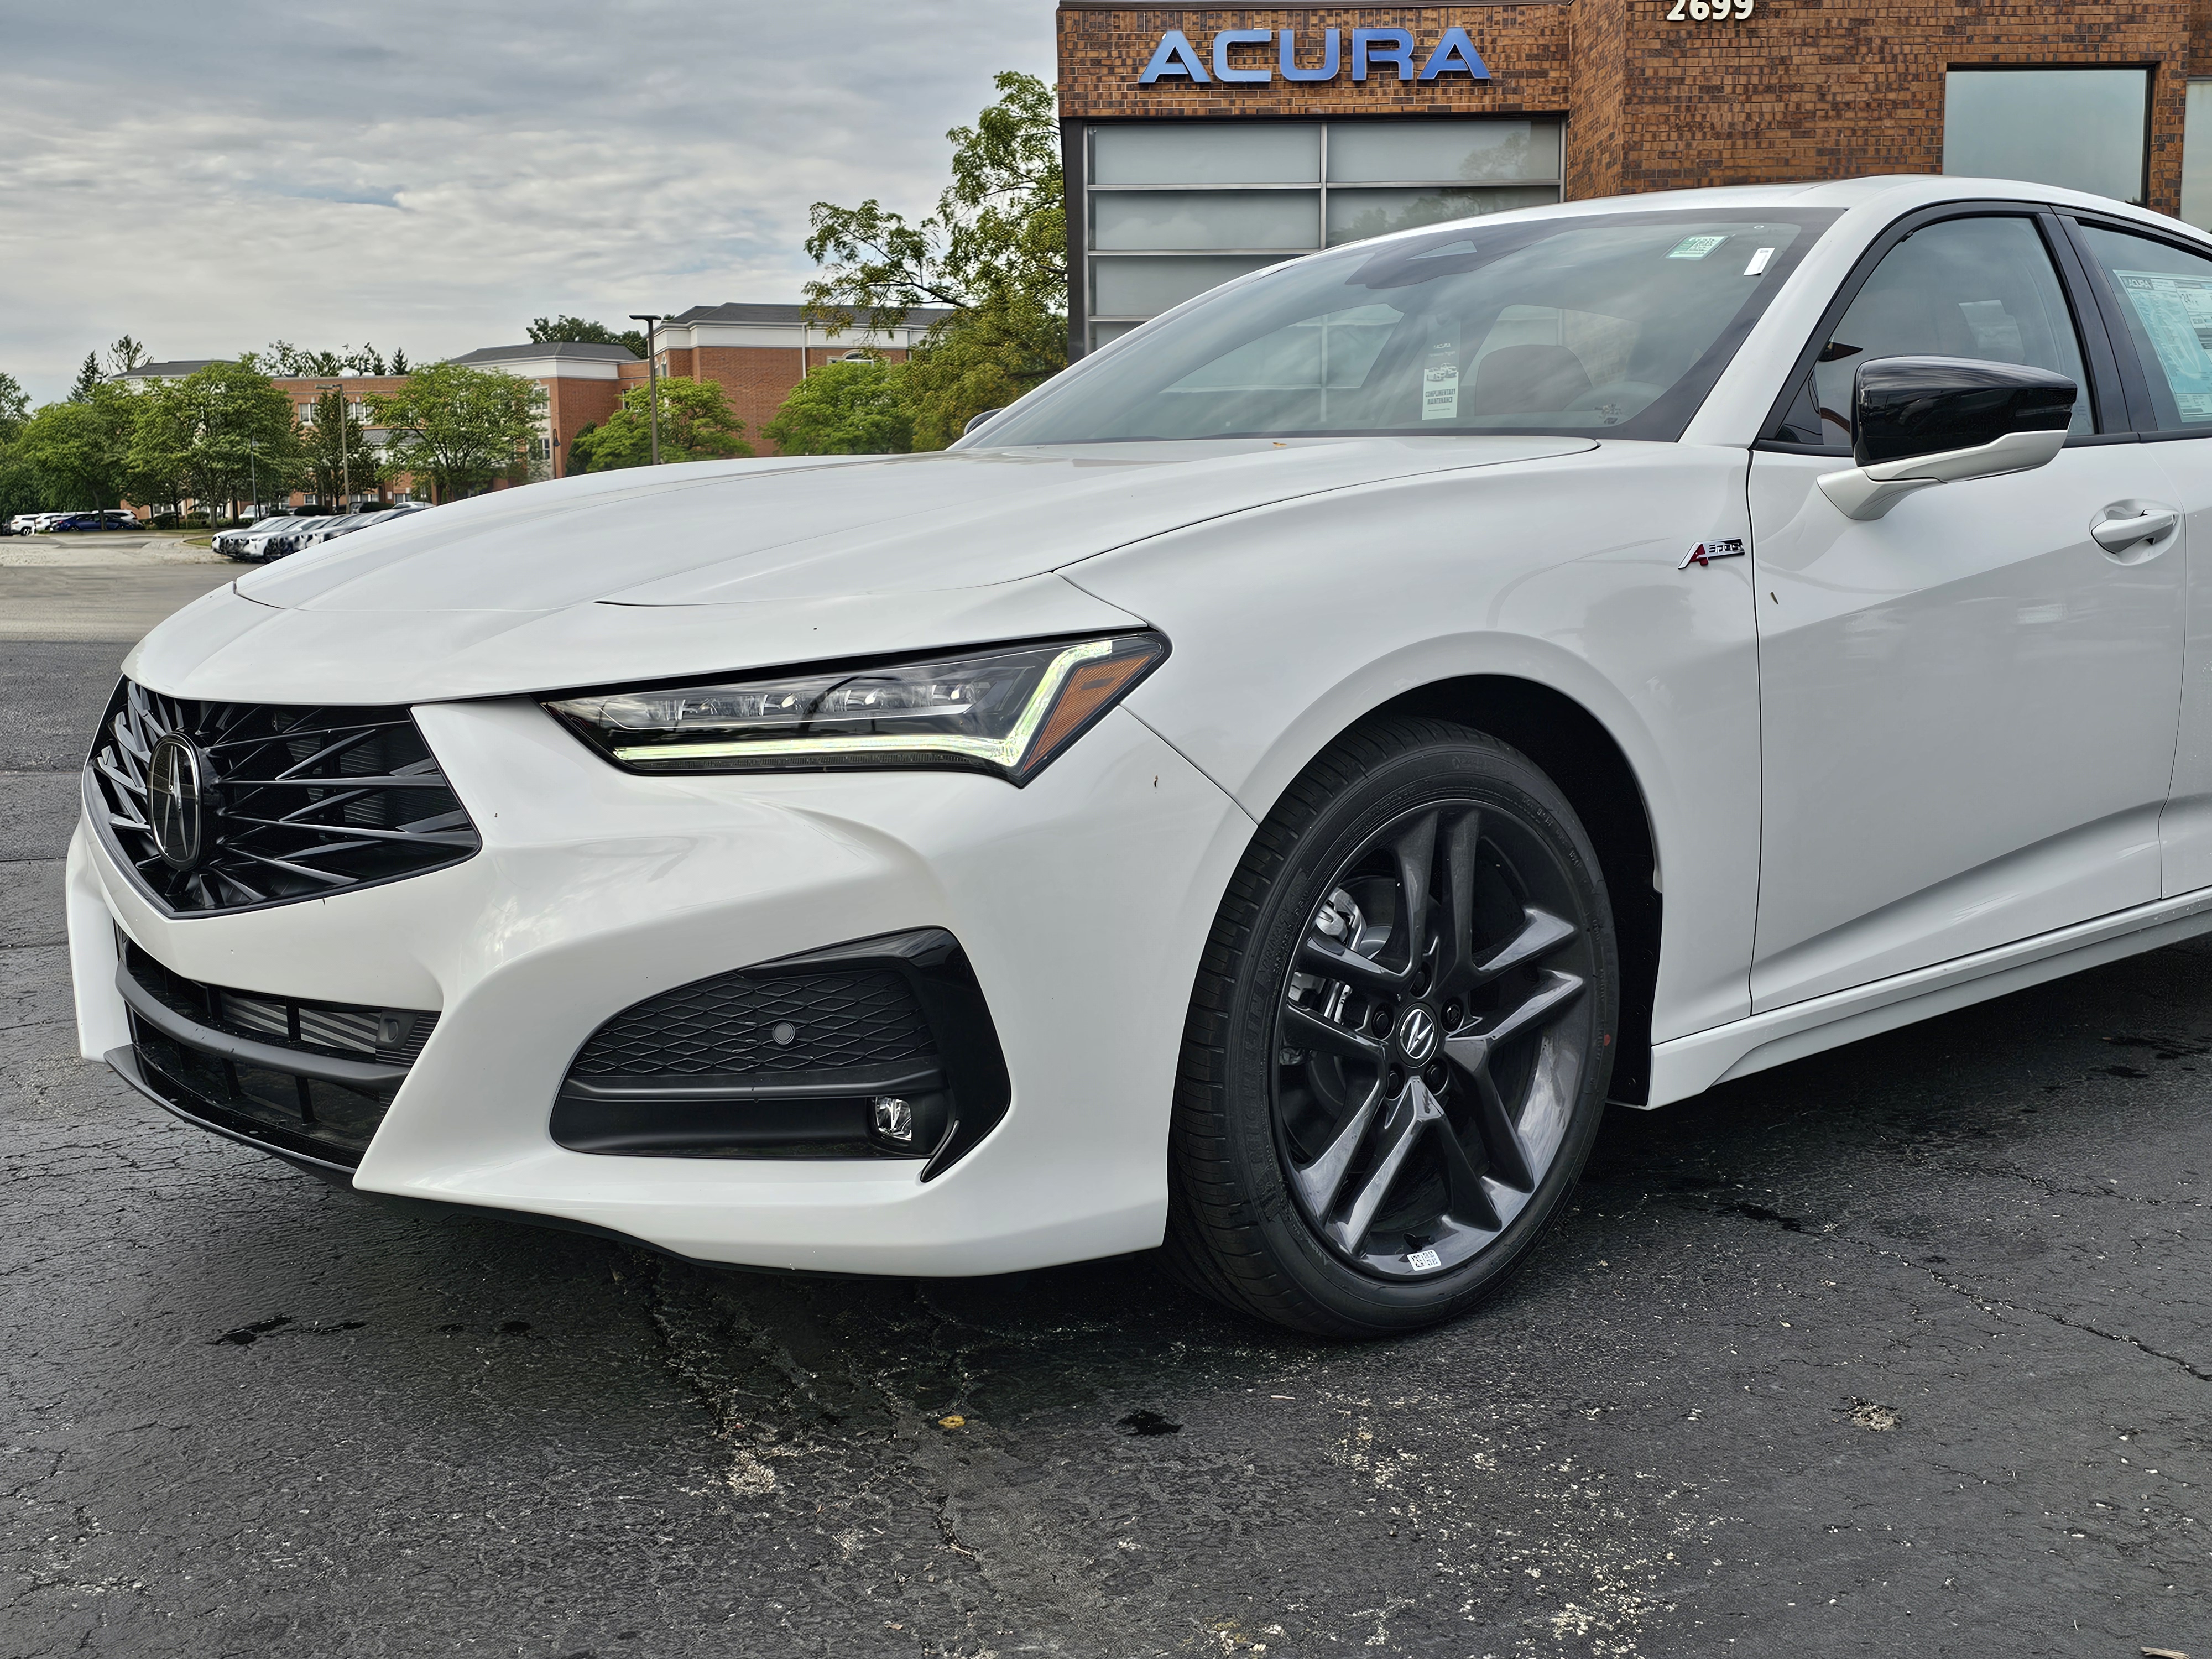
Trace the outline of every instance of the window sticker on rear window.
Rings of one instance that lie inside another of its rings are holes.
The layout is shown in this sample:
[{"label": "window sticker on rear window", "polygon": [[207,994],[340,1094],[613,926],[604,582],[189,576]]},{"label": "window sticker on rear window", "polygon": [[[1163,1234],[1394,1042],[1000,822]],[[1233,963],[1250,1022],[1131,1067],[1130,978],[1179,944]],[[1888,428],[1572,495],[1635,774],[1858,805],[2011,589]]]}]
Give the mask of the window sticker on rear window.
[{"label": "window sticker on rear window", "polygon": [[1670,258],[1702,259],[1729,240],[1725,235],[1703,235],[1686,238],[1673,249],[1667,257]]},{"label": "window sticker on rear window", "polygon": [[2166,272],[2117,270],[2112,273],[2139,317],[2167,380],[2183,421],[2191,422],[2212,422],[2212,279]]}]

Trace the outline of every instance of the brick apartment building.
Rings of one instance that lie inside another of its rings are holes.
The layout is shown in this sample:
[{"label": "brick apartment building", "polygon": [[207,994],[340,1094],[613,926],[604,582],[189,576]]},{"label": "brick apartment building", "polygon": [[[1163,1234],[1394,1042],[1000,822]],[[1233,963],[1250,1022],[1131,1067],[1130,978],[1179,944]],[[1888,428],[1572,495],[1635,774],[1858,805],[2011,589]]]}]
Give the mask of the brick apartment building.
[{"label": "brick apartment building", "polygon": [[[933,324],[948,313],[939,309],[917,309],[908,313],[904,325],[884,336],[869,335],[863,319],[855,328],[833,337],[819,324],[808,322],[798,305],[734,303],[694,307],[662,323],[656,331],[656,346],[661,374],[714,380],[721,386],[758,453],[776,453],[775,446],[760,436],[761,430],[805,373],[866,347],[892,359],[902,359]],[[628,372],[641,378],[642,364]]]},{"label": "brick apartment building", "polygon": [[2018,178],[2129,198],[2212,229],[2212,0],[1548,0],[1352,7],[1313,0],[1230,9],[1135,0],[1061,0],[1056,18],[1072,269],[1071,349],[1079,356],[1206,288],[1286,257],[1384,231],[1534,204],[1680,187],[1923,172]]}]

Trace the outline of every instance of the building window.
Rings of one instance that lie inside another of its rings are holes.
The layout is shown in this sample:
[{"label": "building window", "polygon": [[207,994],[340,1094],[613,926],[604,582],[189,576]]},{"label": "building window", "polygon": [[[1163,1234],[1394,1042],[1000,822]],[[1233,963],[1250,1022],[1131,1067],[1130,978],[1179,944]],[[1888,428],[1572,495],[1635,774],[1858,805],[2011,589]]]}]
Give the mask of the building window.
[{"label": "building window", "polygon": [[2185,133],[2180,218],[2200,229],[2212,230],[2212,80],[2193,80],[2188,83]]},{"label": "building window", "polygon": [[1094,349],[1204,290],[1289,257],[1416,226],[1559,201],[1563,133],[1557,121],[1448,118],[1318,123],[1237,121],[1098,125],[1086,133],[1085,314],[1088,348]]},{"label": "building window", "polygon": [[1943,170],[1948,174],[2014,179],[2078,190],[2138,204],[2144,201],[2150,70],[2065,68],[2027,70],[1953,70],[1947,75]]}]

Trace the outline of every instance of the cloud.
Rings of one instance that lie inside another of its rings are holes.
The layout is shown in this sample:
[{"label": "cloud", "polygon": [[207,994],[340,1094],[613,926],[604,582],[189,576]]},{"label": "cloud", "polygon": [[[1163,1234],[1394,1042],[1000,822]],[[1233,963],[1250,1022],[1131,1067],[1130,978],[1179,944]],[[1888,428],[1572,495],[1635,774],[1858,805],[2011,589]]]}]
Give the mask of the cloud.
[{"label": "cloud", "polygon": [[96,9],[0,0],[0,362],[42,400],[59,395],[84,354],[128,331],[162,358],[227,356],[282,337],[315,346],[371,340],[423,360],[520,339],[528,318],[562,311],[605,318],[735,300],[792,301],[811,269],[801,248],[811,202],[873,198],[925,210],[946,178],[945,129],[974,118],[1001,68],[1052,75],[1051,11],[1036,0],[695,3],[686,0],[534,0],[529,4],[386,0],[378,6],[112,0]]}]

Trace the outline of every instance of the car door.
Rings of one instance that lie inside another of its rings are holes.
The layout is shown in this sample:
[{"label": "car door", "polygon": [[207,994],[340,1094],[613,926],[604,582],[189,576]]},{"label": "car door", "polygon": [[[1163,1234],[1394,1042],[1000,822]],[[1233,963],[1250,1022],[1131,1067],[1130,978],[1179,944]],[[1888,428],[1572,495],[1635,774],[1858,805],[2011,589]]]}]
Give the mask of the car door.
[{"label": "car door", "polygon": [[[2161,890],[2159,824],[2173,765],[2184,649],[2179,530],[2108,553],[2091,526],[2170,506],[2173,487],[2153,447],[2136,442],[2117,379],[2116,358],[2065,229],[2051,214],[1988,208],[1923,217],[1892,229],[1839,294],[1749,472],[1762,700],[1762,848],[1752,988],[1754,1010],[1780,1006],[1983,951],[2158,898]],[[1851,380],[1860,362],[1913,354],[2027,363],[2067,374],[2082,388],[2067,448],[2041,469],[1922,489],[1870,522],[1849,520],[1817,488],[1820,475],[1848,467]]]},{"label": "car door", "polygon": [[2180,731],[2168,805],[2161,822],[2162,891],[2169,896],[2212,886],[2212,253],[2175,239],[2147,234],[2141,226],[2069,216],[2068,222],[2090,273],[2145,447],[2164,475],[2166,497],[2185,514],[2186,649],[2180,706]]}]

